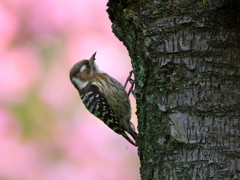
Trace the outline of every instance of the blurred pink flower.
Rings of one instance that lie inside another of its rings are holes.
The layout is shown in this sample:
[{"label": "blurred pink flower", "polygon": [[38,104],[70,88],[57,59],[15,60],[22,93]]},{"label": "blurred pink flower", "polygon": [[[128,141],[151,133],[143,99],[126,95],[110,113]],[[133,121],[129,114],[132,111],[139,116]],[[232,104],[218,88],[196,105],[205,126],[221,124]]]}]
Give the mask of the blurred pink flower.
[{"label": "blurred pink flower", "polygon": [[0,52],[1,59],[0,60],[0,83],[3,88],[0,88],[0,101],[5,102],[19,102],[19,100],[23,99],[26,94],[30,89],[30,88],[38,79],[40,75],[41,67],[39,60],[36,54],[31,50],[30,49],[21,47],[22,48],[13,49],[8,51]]},{"label": "blurred pink flower", "polygon": [[27,177],[31,176],[31,175],[35,170],[32,169],[33,165],[36,167],[34,163],[36,162],[37,158],[37,156],[36,152],[33,147],[27,144],[23,143],[23,141],[21,141],[21,131],[20,127],[17,123],[17,122],[7,110],[1,108],[0,111],[0,160],[0,178],[13,179],[28,179]]},{"label": "blurred pink flower", "polygon": [[21,133],[20,127],[14,119],[12,115],[6,108],[0,107],[0,138],[4,138],[9,136],[10,134],[10,136],[14,134],[15,135],[20,135],[20,131]]},{"label": "blurred pink flower", "polygon": [[65,69],[67,68],[63,66],[66,65],[61,60],[52,62],[50,67],[52,67],[44,72],[44,80],[42,83],[42,85],[39,90],[40,90],[40,95],[43,101],[60,113],[61,113],[63,109],[67,109],[70,105],[72,100],[69,96],[73,93],[77,98],[78,94],[74,89],[69,78],[69,69]]},{"label": "blurred pink flower", "polygon": [[[20,16],[22,20],[27,18],[27,21],[24,22],[27,23],[27,28],[29,28],[29,32],[33,33],[37,35],[52,34],[61,32],[66,34],[65,35],[78,33],[79,35],[83,31],[87,32],[91,28],[97,28],[99,32],[99,30],[105,30],[107,26],[105,24],[111,22],[107,19],[108,15],[106,11],[99,11],[99,8],[106,9],[107,0],[101,0],[97,1],[89,0],[91,1],[57,0],[44,0],[36,2],[35,0],[8,0],[8,6],[9,4],[16,13]],[[105,16],[105,18],[101,17]]]},{"label": "blurred pink flower", "polygon": [[1,36],[0,45],[0,49],[4,49],[8,47],[12,42],[13,39],[17,32],[18,28],[18,24],[17,19],[13,13],[7,8],[0,4],[0,38]]}]

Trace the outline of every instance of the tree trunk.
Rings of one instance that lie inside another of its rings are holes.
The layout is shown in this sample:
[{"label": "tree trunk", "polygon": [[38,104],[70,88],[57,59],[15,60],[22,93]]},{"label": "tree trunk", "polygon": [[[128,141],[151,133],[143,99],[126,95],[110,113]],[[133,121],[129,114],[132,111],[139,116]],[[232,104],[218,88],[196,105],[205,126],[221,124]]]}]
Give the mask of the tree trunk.
[{"label": "tree trunk", "polygon": [[132,62],[136,82],[135,95],[137,102],[137,110],[139,137],[138,141],[142,180],[162,180],[169,179],[174,180],[189,179],[193,180],[226,179],[240,179],[240,46],[240,0],[208,0],[207,4],[202,4],[202,0],[109,0],[107,12],[113,24],[112,28],[114,33],[124,44],[128,49]]}]

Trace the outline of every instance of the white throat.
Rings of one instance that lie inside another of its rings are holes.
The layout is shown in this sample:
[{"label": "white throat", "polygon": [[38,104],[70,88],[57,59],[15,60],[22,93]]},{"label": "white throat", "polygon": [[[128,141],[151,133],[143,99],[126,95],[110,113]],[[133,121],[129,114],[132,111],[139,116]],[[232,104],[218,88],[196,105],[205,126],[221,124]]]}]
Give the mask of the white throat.
[{"label": "white throat", "polygon": [[80,80],[77,78],[73,77],[72,79],[72,83],[73,82],[76,84],[79,89],[83,89],[85,86],[86,88],[86,86],[89,82],[88,81],[84,82]]}]

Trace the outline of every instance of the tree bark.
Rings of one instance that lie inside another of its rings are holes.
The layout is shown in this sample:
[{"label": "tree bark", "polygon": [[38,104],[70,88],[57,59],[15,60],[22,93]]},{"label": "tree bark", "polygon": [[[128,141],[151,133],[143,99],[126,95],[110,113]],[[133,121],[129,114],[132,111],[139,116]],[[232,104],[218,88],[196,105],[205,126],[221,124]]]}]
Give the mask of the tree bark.
[{"label": "tree bark", "polygon": [[207,4],[203,5],[201,0],[109,0],[107,12],[112,23],[113,32],[124,44],[128,50],[131,58],[136,82],[135,94],[137,105],[138,127],[139,132],[138,151],[141,163],[141,174],[142,180],[163,180],[168,179],[179,180],[183,179],[200,180],[240,179],[240,46],[240,0],[208,0]]}]

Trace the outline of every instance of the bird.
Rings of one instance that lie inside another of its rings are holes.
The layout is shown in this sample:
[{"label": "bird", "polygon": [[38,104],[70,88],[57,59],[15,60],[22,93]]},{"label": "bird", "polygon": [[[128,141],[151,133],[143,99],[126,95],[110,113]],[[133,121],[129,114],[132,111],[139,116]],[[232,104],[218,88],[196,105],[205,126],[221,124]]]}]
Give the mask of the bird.
[{"label": "bird", "polygon": [[[112,77],[106,73],[100,70],[95,62],[96,51],[89,59],[82,60],[73,65],[70,71],[70,79],[75,88],[78,90],[81,99],[86,108],[95,116],[105,123],[111,129],[118,134],[123,136],[128,142],[137,147],[137,142],[138,134],[136,133],[134,125],[130,122],[131,116],[131,108],[129,99],[128,94],[122,84]],[[134,141],[126,134],[129,133],[134,140]]]}]

